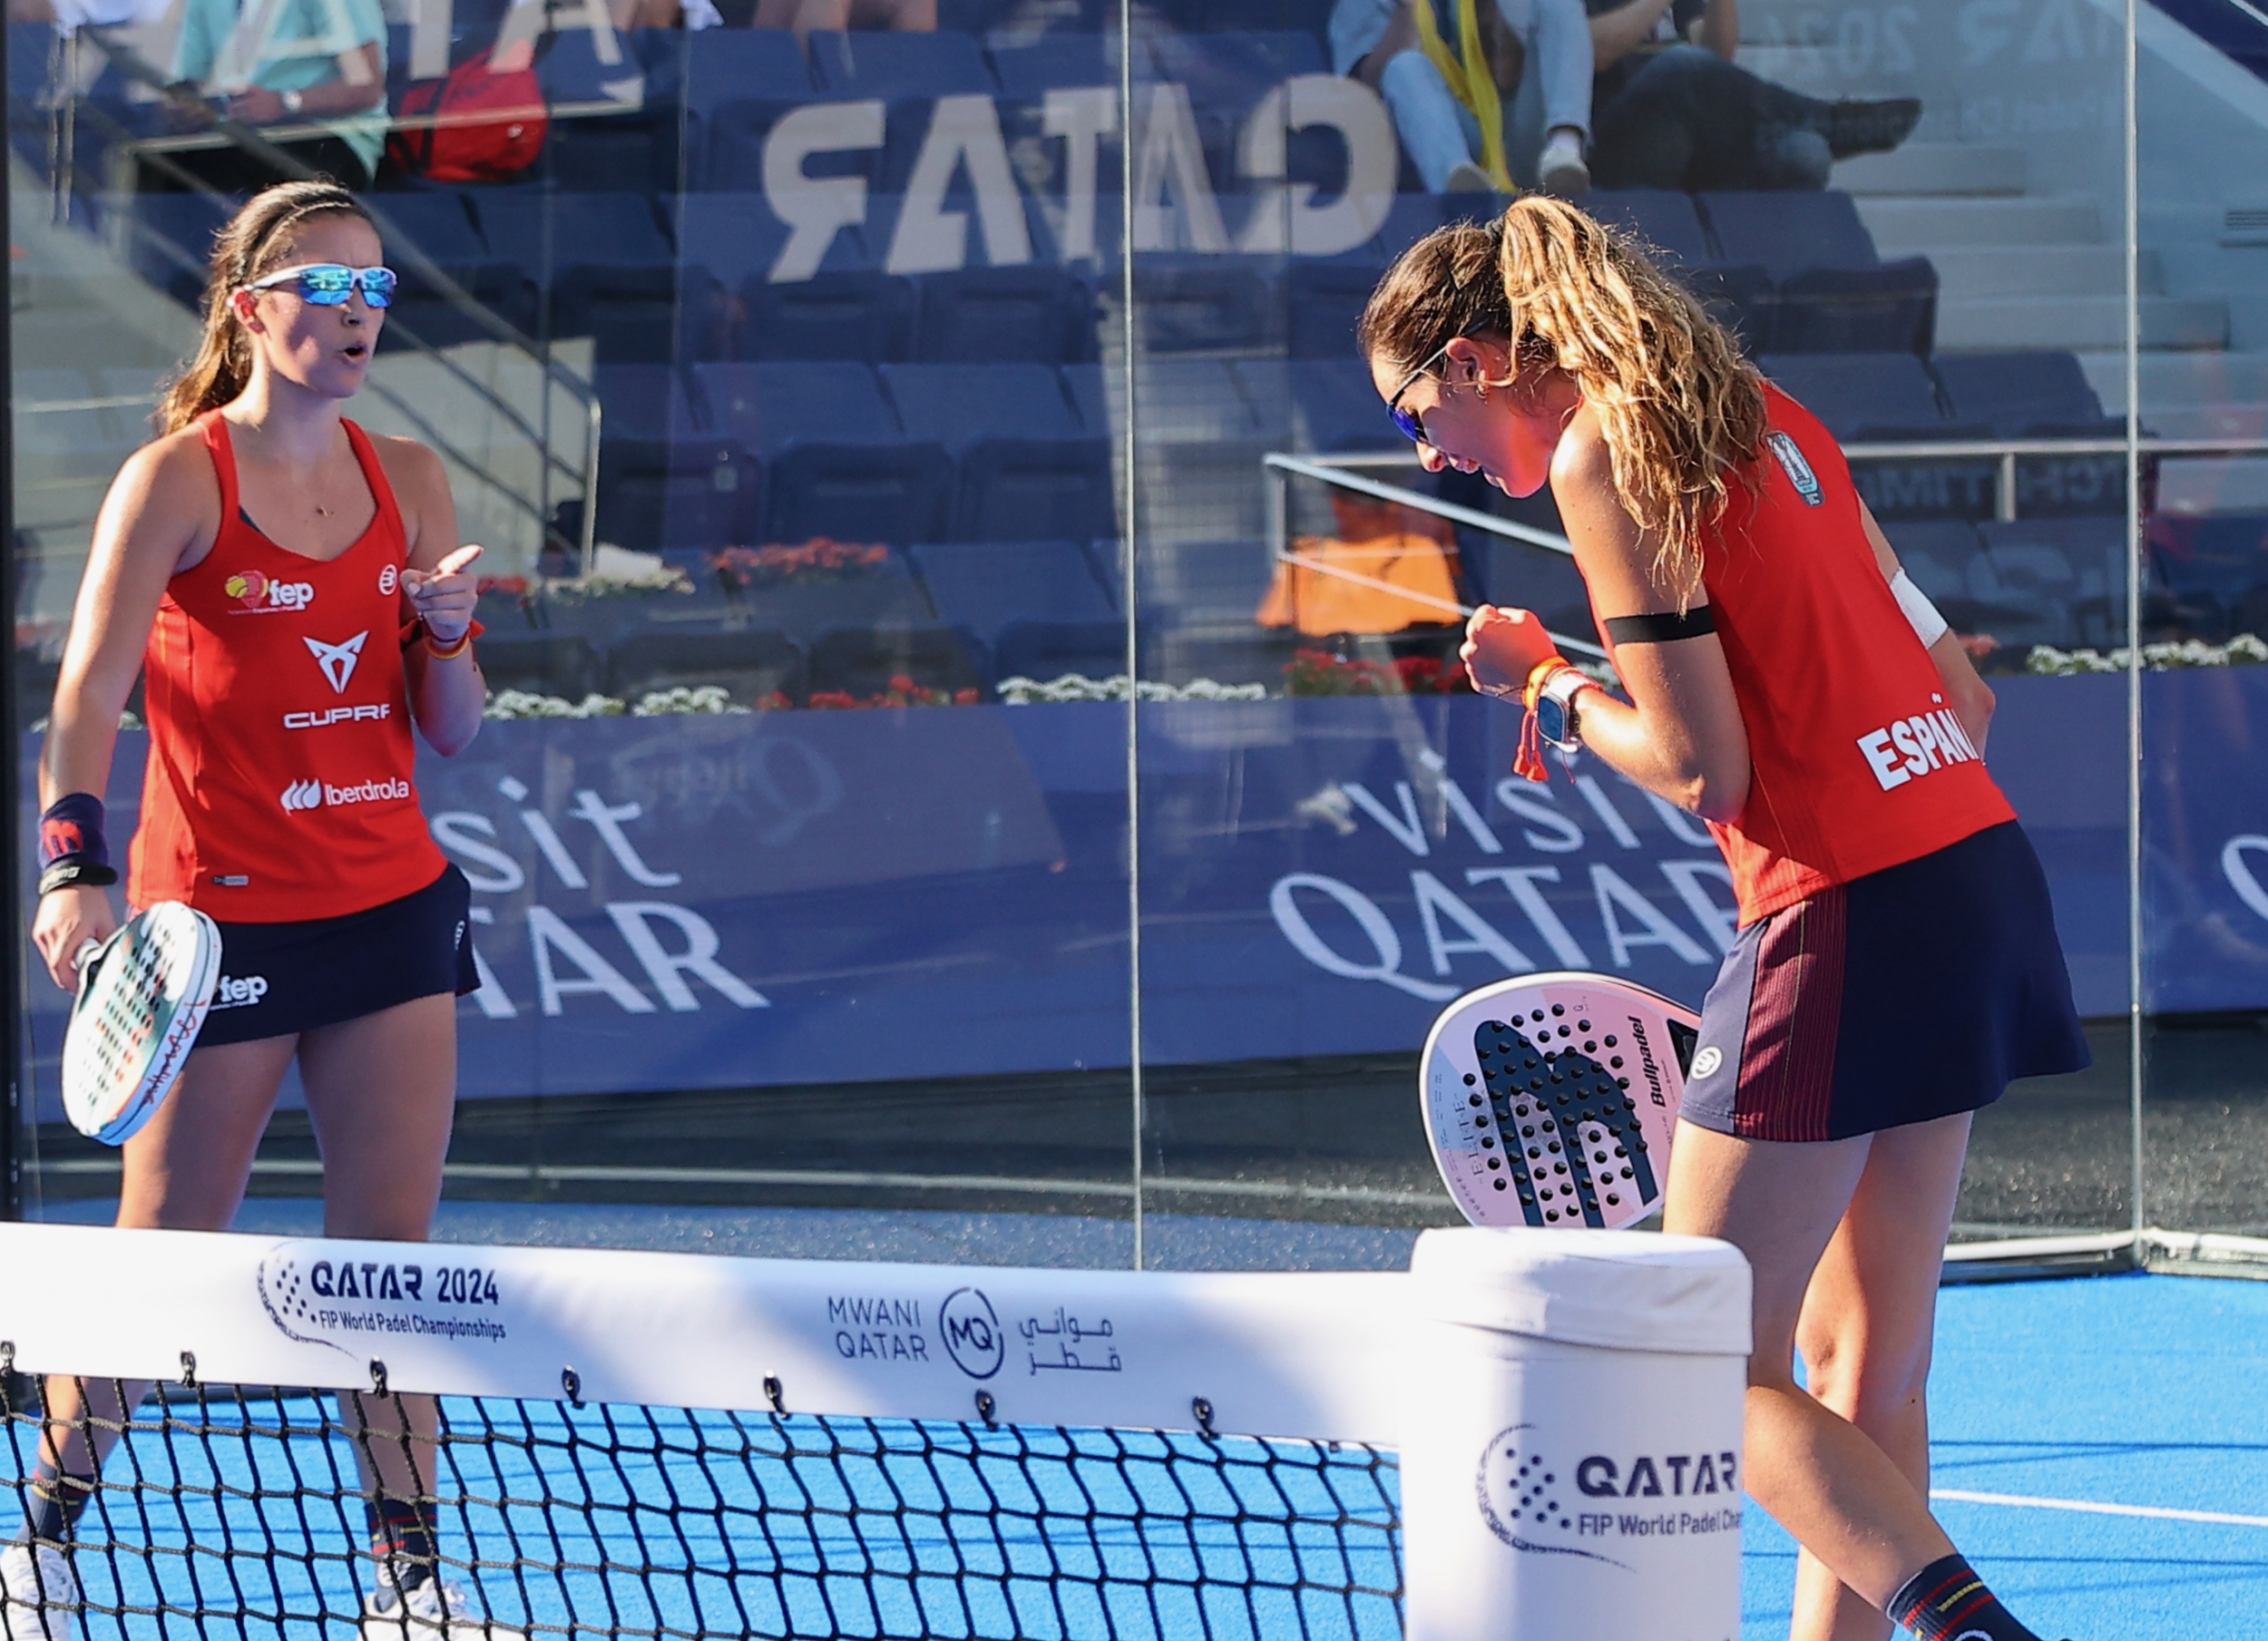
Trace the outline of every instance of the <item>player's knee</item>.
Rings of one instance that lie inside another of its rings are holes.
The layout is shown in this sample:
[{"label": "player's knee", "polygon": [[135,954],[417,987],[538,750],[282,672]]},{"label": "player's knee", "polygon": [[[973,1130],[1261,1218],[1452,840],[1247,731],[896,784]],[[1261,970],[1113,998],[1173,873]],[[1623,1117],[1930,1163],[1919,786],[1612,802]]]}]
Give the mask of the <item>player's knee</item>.
[{"label": "player's knee", "polygon": [[1806,1326],[1798,1341],[1804,1363],[1806,1389],[1823,1404],[1864,1430],[1887,1429],[1910,1415],[1921,1404],[1926,1387],[1930,1359],[1926,1342],[1915,1349],[1899,1348],[1877,1336],[1871,1338],[1854,1329]]}]

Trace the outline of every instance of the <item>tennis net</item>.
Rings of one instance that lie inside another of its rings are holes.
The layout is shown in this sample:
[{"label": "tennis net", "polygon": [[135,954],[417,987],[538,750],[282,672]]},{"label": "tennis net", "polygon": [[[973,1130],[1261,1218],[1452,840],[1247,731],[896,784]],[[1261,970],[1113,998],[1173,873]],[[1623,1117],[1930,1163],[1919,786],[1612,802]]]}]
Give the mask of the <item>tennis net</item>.
[{"label": "tennis net", "polygon": [[[472,1249],[0,1226],[6,1480],[27,1512],[50,1411],[108,1451],[93,1475],[64,1563],[76,1584],[51,1611],[11,1586],[0,1636],[352,1635],[381,1579],[435,1578],[459,1613],[526,1636],[1387,1637],[1401,1634],[1399,1476],[1390,1436],[1391,1364],[1405,1276],[1184,1276],[783,1262],[524,1249]],[[434,1560],[372,1554],[365,1501],[376,1474],[438,1517]]]}]

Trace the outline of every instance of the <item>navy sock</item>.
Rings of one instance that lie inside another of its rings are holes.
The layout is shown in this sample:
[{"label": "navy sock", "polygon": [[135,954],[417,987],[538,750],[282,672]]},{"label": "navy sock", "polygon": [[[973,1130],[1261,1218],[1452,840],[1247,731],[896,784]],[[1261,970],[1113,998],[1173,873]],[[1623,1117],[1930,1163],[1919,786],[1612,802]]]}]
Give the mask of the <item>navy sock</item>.
[{"label": "navy sock", "polygon": [[437,1565],[437,1506],[432,1501],[406,1500],[387,1497],[366,1502],[374,1557],[391,1567],[397,1587],[407,1591],[434,1577]]},{"label": "navy sock", "polygon": [[24,1520],[16,1541],[68,1544],[74,1537],[77,1522],[91,1500],[96,1482],[92,1477],[62,1476],[52,1463],[42,1462],[36,1466],[25,1490]]},{"label": "navy sock", "polygon": [[1928,1565],[1900,1587],[1888,1603],[1887,1615],[1922,1641],[1947,1641],[1950,1637],[1983,1636],[1984,1641],[2040,1641],[2037,1636],[2009,1614],[1962,1556],[1954,1553]]}]

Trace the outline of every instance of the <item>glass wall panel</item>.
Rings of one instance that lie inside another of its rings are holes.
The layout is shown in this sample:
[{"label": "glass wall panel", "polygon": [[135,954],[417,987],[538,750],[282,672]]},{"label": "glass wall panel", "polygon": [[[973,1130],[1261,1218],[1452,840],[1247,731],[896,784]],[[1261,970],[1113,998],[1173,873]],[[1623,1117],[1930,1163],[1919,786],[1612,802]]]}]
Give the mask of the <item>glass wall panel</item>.
[{"label": "glass wall panel", "polygon": [[[114,28],[12,30],[23,757],[34,752],[103,486],[138,443],[161,375],[196,343],[200,268],[233,203],[266,176],[375,167],[368,200],[403,282],[355,418],[442,453],[465,540],[484,542],[481,648],[492,720],[459,757],[420,757],[418,791],[435,838],[470,881],[484,984],[459,1006],[464,1092],[446,1190],[464,1214],[477,1202],[879,1207],[1069,1215],[1040,1241],[949,1228],[964,1244],[1122,1264],[1131,1255],[1126,712],[1099,689],[1045,703],[1025,680],[1124,672],[1110,419],[1097,346],[1118,312],[1109,284],[1121,190],[1116,13],[991,4],[474,5],[344,8],[368,37],[283,73],[271,41],[229,36],[246,75],[198,54],[214,9],[155,6]],[[118,1188],[114,1159],[61,1123],[54,1068],[64,1000],[42,978],[32,988],[33,1211],[99,1217]],[[295,1080],[255,1171],[256,1194],[308,1199],[318,1162]],[[110,790],[116,836],[132,827],[145,737],[129,729]],[[315,122],[365,86],[364,120]],[[275,679],[295,709],[322,679]]]},{"label": "glass wall panel", "polygon": [[2158,453],[2147,460],[2143,555],[2144,855],[2146,1040],[2145,1198],[2150,1223],[2186,1230],[2263,1234],[2261,1021],[2268,1015],[2268,857],[2261,767],[2268,707],[2258,634],[2268,633],[2268,239],[2260,232],[2259,161],[2268,155],[2268,30],[2252,9],[2210,1],[2143,9],[2138,35],[2141,261],[2146,277],[2138,406],[2143,431]]}]

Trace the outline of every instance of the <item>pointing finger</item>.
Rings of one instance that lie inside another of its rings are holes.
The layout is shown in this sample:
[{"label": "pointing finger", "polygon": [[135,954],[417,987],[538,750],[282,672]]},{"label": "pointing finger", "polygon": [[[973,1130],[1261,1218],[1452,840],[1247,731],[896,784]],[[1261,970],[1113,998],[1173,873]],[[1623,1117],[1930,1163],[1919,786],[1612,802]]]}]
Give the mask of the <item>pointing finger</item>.
[{"label": "pointing finger", "polygon": [[482,556],[484,550],[480,544],[468,544],[460,547],[444,558],[432,573],[435,575],[449,575],[464,570]]}]

